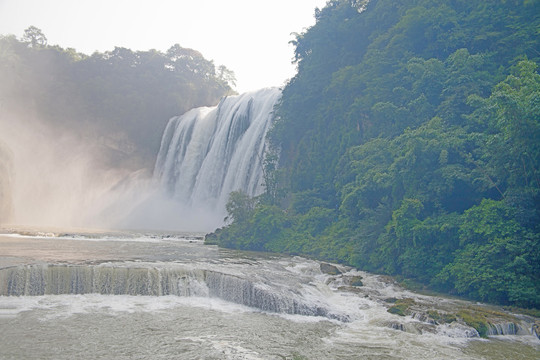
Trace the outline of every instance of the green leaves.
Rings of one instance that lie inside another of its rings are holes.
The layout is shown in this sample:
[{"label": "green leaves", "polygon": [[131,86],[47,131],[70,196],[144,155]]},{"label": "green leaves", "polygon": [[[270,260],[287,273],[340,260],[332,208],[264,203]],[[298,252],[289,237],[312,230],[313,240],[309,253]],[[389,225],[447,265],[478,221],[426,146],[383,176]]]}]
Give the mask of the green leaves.
[{"label": "green leaves", "polygon": [[239,191],[235,191],[230,193],[228,201],[226,205],[226,209],[228,214],[226,220],[233,221],[233,220],[239,223],[243,223],[247,221],[253,214],[255,207],[256,203],[255,199],[250,197],[244,193]]},{"label": "green leaves", "polygon": [[440,276],[447,281],[451,281],[456,291],[460,294],[470,296],[484,301],[508,304],[512,303],[524,307],[540,307],[540,292],[538,256],[540,250],[539,235],[531,233],[515,221],[513,215],[513,210],[501,201],[483,200],[481,204],[468,210],[463,216],[463,221],[459,231],[462,248],[456,252],[456,256],[453,262],[445,267]]},{"label": "green leaves", "polygon": [[519,231],[519,225],[514,219],[513,209],[506,206],[503,202],[485,199],[483,199],[480,205],[472,207],[463,214],[463,223],[460,228],[460,242],[462,245],[471,244],[480,244],[484,243],[488,240],[498,237],[507,237],[512,236]]},{"label": "green leaves", "polygon": [[47,39],[46,37],[40,29],[34,26],[31,26],[25,30],[21,40],[23,41],[21,42],[27,43],[29,46],[34,48],[39,47],[43,47],[47,45]]}]

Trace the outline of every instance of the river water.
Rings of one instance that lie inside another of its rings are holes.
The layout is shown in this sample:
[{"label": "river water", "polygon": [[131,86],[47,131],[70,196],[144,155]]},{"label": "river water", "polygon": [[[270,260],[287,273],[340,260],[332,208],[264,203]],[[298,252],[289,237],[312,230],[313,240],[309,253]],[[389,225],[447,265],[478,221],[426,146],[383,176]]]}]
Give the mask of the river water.
[{"label": "river water", "polygon": [[[539,359],[540,342],[528,328],[536,320],[519,316],[514,321],[520,329],[517,335],[497,335],[481,340],[472,328],[457,323],[438,325],[416,316],[400,316],[387,313],[393,299],[408,299],[441,310],[484,306],[460,300],[416,294],[401,288],[388,278],[337,266],[342,274],[332,275],[322,272],[320,262],[297,257],[233,251],[205,245],[198,234],[121,233],[76,231],[72,232],[3,229],[0,235],[0,359],[509,359]],[[363,286],[351,286],[351,279],[362,277]]]}]

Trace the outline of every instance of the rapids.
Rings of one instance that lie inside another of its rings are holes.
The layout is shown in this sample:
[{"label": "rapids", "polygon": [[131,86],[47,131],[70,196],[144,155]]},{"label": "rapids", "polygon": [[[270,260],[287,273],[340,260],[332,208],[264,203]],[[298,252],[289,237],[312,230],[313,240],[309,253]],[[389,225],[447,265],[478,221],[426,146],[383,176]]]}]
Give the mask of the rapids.
[{"label": "rapids", "polygon": [[[319,262],[299,257],[232,251],[203,244],[201,234],[37,231],[10,229],[0,235],[0,359],[93,359],[98,358],[139,359],[359,359],[501,359],[510,358],[535,359],[540,349],[540,341],[531,332],[535,318],[508,313],[501,309],[454,299],[416,294],[400,287],[389,278],[335,265],[338,273],[331,276]],[[499,333],[510,333],[514,335],[495,335],[493,330],[486,339],[478,338],[478,332],[461,321],[442,323],[430,317],[435,310],[442,314],[471,308],[503,315],[502,320],[491,327]],[[395,302],[411,298],[415,305],[407,316],[392,315],[388,310]],[[353,282],[360,277],[361,283]]]}]

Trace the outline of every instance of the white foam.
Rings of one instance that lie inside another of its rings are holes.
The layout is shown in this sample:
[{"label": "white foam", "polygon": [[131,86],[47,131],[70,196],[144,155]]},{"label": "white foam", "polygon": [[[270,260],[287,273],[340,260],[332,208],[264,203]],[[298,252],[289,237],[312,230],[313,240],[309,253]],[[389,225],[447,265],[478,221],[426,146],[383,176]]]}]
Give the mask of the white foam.
[{"label": "white foam", "polygon": [[178,341],[187,341],[204,345],[210,344],[217,352],[223,356],[223,358],[230,359],[257,360],[262,359],[260,354],[252,350],[247,349],[240,344],[240,342],[221,339],[217,339],[217,335],[205,335],[201,336],[179,337],[175,339]]},{"label": "white foam", "polygon": [[104,313],[112,314],[121,313],[150,312],[162,312],[181,307],[188,307],[202,308],[230,314],[249,312],[256,311],[245,306],[231,303],[216,298],[196,297],[160,296],[161,297],[145,296],[113,295],[86,294],[84,295],[51,295],[28,297],[10,297],[0,296],[0,315],[14,317],[26,311],[36,311],[43,313],[42,320],[50,320],[58,318],[67,318],[77,314]]}]

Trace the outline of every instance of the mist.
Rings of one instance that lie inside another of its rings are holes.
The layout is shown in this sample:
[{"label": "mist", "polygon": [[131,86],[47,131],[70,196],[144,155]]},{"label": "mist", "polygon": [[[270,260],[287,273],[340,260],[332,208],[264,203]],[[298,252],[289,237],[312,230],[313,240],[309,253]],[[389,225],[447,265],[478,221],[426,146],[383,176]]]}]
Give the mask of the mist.
[{"label": "mist", "polygon": [[[223,221],[224,213],[214,216],[214,210],[196,210],[181,200],[171,200],[160,192],[159,186],[151,176],[161,141],[162,132],[169,118],[199,106],[214,106],[224,96],[233,92],[227,82],[235,76],[225,78],[219,74],[228,73],[226,67],[218,74],[213,64],[196,51],[175,45],[166,53],[118,48],[106,53],[95,53],[91,57],[48,45],[45,35],[36,27],[27,28],[31,41],[10,36],[0,36],[0,164],[0,224],[17,224],[25,226],[73,227],[144,229],[212,230]],[[192,62],[175,61],[188,53]]]},{"label": "mist", "polygon": [[[115,217],[120,220],[114,226],[125,229],[148,230],[179,231],[198,232],[210,232],[223,225],[225,216],[224,209],[217,209],[206,204],[200,204],[188,205],[171,198],[160,190],[152,187],[146,187],[147,192],[143,195],[130,200],[128,194],[136,194],[136,192],[124,192],[121,200],[113,204],[112,209],[120,209],[120,211],[114,211],[113,214],[124,214],[120,217]],[[152,186],[157,186],[156,181],[151,181]],[[110,208],[101,214],[107,214],[112,208]]]},{"label": "mist", "polygon": [[121,229],[208,231],[220,225],[224,217],[211,209],[195,209],[169,199],[161,193],[148,170],[142,169],[137,171],[108,166],[107,152],[101,145],[27,115],[11,115],[0,118],[0,187],[1,201],[0,224],[5,225]]},{"label": "mist", "polygon": [[29,225],[66,226],[85,226],[90,224],[93,216],[100,207],[100,202],[116,183],[126,176],[126,172],[119,169],[106,168],[102,163],[103,151],[98,146],[69,132],[45,123],[30,115],[3,115],[0,121],[0,140],[4,145],[4,155],[9,158],[10,166],[3,169],[2,178],[8,178],[5,188],[10,190],[3,203],[9,203],[10,208],[2,222]]}]

